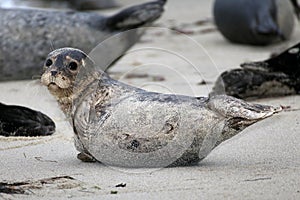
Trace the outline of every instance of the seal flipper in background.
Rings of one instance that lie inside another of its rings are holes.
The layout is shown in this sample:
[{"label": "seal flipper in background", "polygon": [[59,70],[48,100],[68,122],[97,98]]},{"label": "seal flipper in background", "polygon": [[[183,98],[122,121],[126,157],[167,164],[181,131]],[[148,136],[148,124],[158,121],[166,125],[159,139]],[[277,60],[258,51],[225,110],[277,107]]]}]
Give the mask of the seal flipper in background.
[{"label": "seal flipper in background", "polygon": [[136,28],[141,26],[152,22],[160,17],[164,10],[163,6],[164,6],[167,0],[158,0],[156,1],[150,2],[134,6],[129,7],[112,16],[107,19],[106,25],[112,30],[126,30]]},{"label": "seal flipper in background", "polygon": [[241,64],[241,67],[245,69],[249,69],[261,71],[274,72],[280,72],[288,75],[295,78],[300,77],[300,43],[297,44],[289,48],[278,55],[272,58],[263,61],[246,63]]},{"label": "seal flipper in background", "polygon": [[210,94],[210,96],[221,94],[227,94],[227,95],[242,99],[256,99],[270,97],[279,96],[283,96],[292,95],[297,93],[297,86],[299,89],[299,82],[291,80],[289,76],[282,73],[272,73],[264,71],[245,69],[234,69],[227,71],[223,72],[218,78],[214,85],[213,90]]},{"label": "seal flipper in background", "polygon": [[255,99],[260,98],[298,94],[300,93],[300,43],[299,43],[289,48],[277,56],[260,62],[253,62],[241,64],[242,69],[235,69],[223,72],[218,78],[210,95],[223,94],[225,93],[238,98],[246,99],[250,98]]},{"label": "seal flipper in background", "polygon": [[255,18],[255,24],[253,28],[252,26],[252,31],[256,34],[263,36],[272,36],[270,37],[276,36],[277,38],[277,36],[283,40],[286,39],[276,22],[277,14],[277,10],[276,5],[274,1],[269,1],[271,2],[267,5],[259,7],[260,8],[257,12]]},{"label": "seal flipper in background", "polygon": [[299,21],[300,17],[300,7],[297,1],[298,0],[291,0],[292,3],[294,8],[294,11]]},{"label": "seal flipper in background", "polygon": [[42,113],[25,107],[12,105],[7,105],[0,103],[0,135],[5,136],[44,136],[53,134],[55,131],[55,124],[49,117]]}]

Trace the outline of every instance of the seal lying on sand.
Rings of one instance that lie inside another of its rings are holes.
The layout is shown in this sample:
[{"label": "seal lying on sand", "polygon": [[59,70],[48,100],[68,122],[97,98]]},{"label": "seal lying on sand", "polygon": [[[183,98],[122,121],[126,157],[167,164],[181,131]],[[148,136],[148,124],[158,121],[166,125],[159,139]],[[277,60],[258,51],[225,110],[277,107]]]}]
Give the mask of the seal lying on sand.
[{"label": "seal lying on sand", "polygon": [[7,1],[0,1],[0,7],[9,8],[14,8],[18,7],[22,8],[27,7],[44,8],[49,9],[47,8],[58,9],[74,9],[83,11],[84,10],[94,10],[107,9],[116,7],[120,6],[113,0],[50,0],[52,1],[46,0],[35,0],[31,1],[9,0],[9,2]]},{"label": "seal lying on sand", "polygon": [[[69,7],[73,8],[77,10],[95,10],[112,8],[118,6],[118,4],[113,0],[56,0],[54,1],[61,2],[67,2]],[[50,1],[48,0],[44,0],[45,2],[49,2]],[[53,0],[50,2],[51,3],[53,4]]]},{"label": "seal lying on sand", "polygon": [[[46,56],[52,47],[58,48],[68,46],[80,48],[87,52],[91,51],[95,46],[111,36],[120,32],[139,27],[152,22],[161,16],[166,0],[159,0],[127,8],[114,15],[107,17],[94,13],[66,12],[59,11],[14,9],[0,9],[0,81],[22,79],[30,79],[35,75],[40,75],[40,68]],[[121,55],[138,40],[141,32],[137,30],[127,32],[123,33],[118,41],[107,46],[106,50],[111,52],[113,58],[117,58]],[[102,59],[105,64],[105,55]]]},{"label": "seal lying on sand", "polygon": [[218,78],[213,89],[212,95],[217,94],[225,94],[244,99],[250,98],[254,99],[259,98],[299,94],[300,90],[300,43],[298,43],[283,52],[277,56],[260,62],[245,63],[241,65],[242,69],[234,69],[222,73]]},{"label": "seal lying on sand", "polygon": [[7,105],[0,103],[0,135],[5,136],[44,136],[53,134],[55,131],[55,124],[49,117],[42,113],[25,107],[12,105]]},{"label": "seal lying on sand", "polygon": [[80,50],[69,48],[62,48],[54,51],[49,54],[45,63],[41,81],[57,99],[63,111],[70,116],[75,135],[75,144],[80,153],[78,158],[85,160],[89,157],[108,165],[127,167],[157,167],[187,165],[196,163],[202,159],[216,146],[225,140],[231,138],[251,124],[273,115],[278,110],[272,107],[248,103],[225,95],[208,98],[156,93],[133,87],[112,79],[103,71],[94,71],[92,66],[93,62]]},{"label": "seal lying on sand", "polygon": [[294,25],[294,16],[293,14],[294,10],[298,17],[300,9],[296,0],[220,0],[215,0],[213,12],[216,24],[223,36],[232,42],[245,44],[258,45],[266,45],[277,41],[289,39],[292,33]]}]

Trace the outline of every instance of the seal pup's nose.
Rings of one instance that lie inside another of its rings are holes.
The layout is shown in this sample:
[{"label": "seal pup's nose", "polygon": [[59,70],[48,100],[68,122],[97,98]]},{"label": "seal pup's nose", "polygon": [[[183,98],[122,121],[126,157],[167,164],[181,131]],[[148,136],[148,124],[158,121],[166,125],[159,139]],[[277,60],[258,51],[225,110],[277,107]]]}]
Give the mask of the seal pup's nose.
[{"label": "seal pup's nose", "polygon": [[51,71],[51,75],[54,76],[59,72],[56,71]]}]

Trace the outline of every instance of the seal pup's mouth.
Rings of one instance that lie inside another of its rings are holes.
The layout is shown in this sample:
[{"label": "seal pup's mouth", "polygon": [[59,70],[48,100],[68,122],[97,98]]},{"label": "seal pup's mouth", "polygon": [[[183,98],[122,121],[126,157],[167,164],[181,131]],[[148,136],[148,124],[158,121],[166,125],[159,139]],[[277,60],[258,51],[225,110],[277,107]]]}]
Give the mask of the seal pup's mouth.
[{"label": "seal pup's mouth", "polygon": [[54,82],[50,82],[47,87],[49,88],[47,89],[55,90],[62,89]]},{"label": "seal pup's mouth", "polygon": [[72,85],[72,81],[68,77],[60,75],[55,77],[53,76],[48,72],[49,73],[44,73],[41,78],[41,80],[42,84],[43,84],[49,88],[58,89],[67,89]]}]

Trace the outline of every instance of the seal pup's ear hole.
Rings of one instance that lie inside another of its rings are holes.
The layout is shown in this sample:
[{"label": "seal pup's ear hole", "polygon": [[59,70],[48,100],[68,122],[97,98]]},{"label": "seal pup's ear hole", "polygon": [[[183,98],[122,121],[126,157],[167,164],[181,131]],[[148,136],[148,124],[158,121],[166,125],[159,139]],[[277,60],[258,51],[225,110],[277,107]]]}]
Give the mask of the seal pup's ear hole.
[{"label": "seal pup's ear hole", "polygon": [[68,66],[69,69],[73,71],[77,70],[78,66],[79,65],[75,62],[70,62]]},{"label": "seal pup's ear hole", "polygon": [[45,63],[45,66],[50,67],[53,63],[51,59],[47,59]]}]

